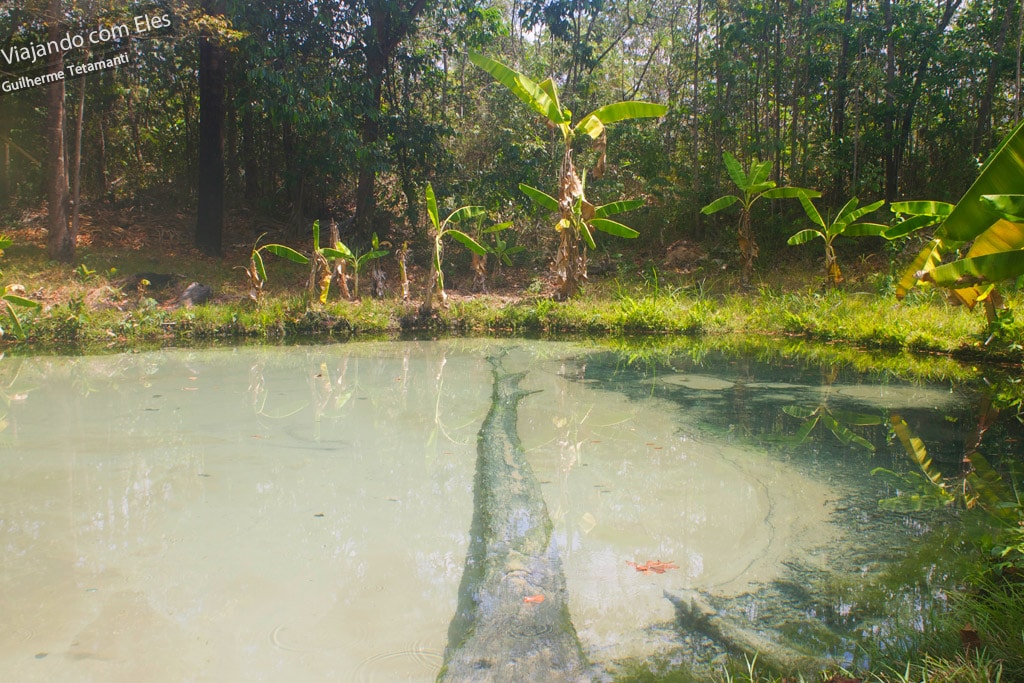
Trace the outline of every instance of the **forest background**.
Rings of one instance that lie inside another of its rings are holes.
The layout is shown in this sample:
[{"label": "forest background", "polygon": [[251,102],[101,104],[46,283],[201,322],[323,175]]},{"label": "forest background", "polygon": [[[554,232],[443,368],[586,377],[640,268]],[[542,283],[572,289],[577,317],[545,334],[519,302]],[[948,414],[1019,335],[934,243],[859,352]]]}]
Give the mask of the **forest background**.
[{"label": "forest background", "polygon": [[[170,16],[170,28],[112,39],[96,50],[49,56],[48,71],[62,58],[83,63],[128,52],[128,64],[67,80],[60,88],[38,87],[0,95],[0,207],[63,206],[49,215],[50,257],[74,261],[74,240],[58,240],[59,228],[77,232],[77,206],[108,205],[139,212],[197,211],[193,241],[207,255],[223,254],[222,212],[245,215],[251,241],[270,225],[287,225],[305,240],[314,218],[343,220],[342,240],[368,248],[373,232],[392,243],[427,241],[424,189],[431,182],[442,206],[484,205],[493,221],[516,221],[514,238],[538,264],[551,255],[556,237],[549,217],[533,210],[517,186],[546,187],[562,159],[556,134],[467,59],[469,51],[487,54],[537,79],[554,77],[566,108],[581,113],[615,100],[644,100],[669,105],[666,117],[609,127],[609,173],[588,182],[588,196],[647,200],[627,221],[642,234],[635,247],[612,237],[597,245],[619,251],[689,239],[735,252],[734,214],[702,215],[699,209],[731,188],[721,153],[733,152],[746,167],[754,158],[769,161],[774,182],[820,190],[833,213],[853,195],[867,201],[927,198],[955,202],[976,176],[981,162],[1020,118],[1022,8],[1019,0],[791,0],[500,0],[491,3],[428,0],[295,3],[218,1],[153,3],[34,1],[0,3],[0,43],[6,50],[101,26],[130,25],[139,15]],[[796,201],[765,201],[754,216],[763,257],[782,248],[795,222],[806,221]],[[580,150],[584,168],[594,161],[595,152]],[[21,73],[6,65],[4,76]]]}]

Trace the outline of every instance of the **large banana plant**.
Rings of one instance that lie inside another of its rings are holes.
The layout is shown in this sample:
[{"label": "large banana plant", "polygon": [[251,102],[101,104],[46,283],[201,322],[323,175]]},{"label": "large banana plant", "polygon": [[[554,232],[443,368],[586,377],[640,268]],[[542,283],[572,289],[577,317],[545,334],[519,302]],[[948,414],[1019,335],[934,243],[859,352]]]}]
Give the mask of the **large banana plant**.
[{"label": "large banana plant", "polygon": [[606,126],[624,120],[644,118],[659,118],[666,113],[667,107],[653,103],[634,101],[621,101],[598,108],[574,124],[571,112],[560,104],[556,85],[550,78],[538,83],[502,63],[482,55],[470,53],[470,60],[507,88],[520,100],[547,120],[551,127],[561,132],[564,147],[558,182],[557,198],[529,186],[519,185],[524,192],[541,206],[560,213],[556,226],[560,239],[554,264],[559,298],[565,299],[573,296],[586,279],[586,247],[594,248],[592,229],[623,237],[636,237],[640,233],[618,222],[609,220],[606,216],[643,205],[636,200],[605,205],[602,213],[585,199],[584,181],[577,172],[572,159],[573,144],[577,137],[590,137],[600,154],[594,174],[603,173],[606,147]]},{"label": "large banana plant", "polygon": [[[919,282],[929,282],[951,289],[958,299],[971,308],[979,301],[986,301],[990,319],[994,312],[991,303],[995,295],[994,288],[999,281],[1024,275],[1024,143],[1024,123],[1004,139],[984,164],[977,179],[955,206],[934,202],[905,202],[893,204],[892,210],[906,217],[882,235],[890,239],[903,236],[921,228],[938,224],[932,239],[918,255],[906,271],[897,287],[897,296],[902,297]],[[942,265],[945,256],[964,247],[971,243],[963,258]]]},{"label": "large banana plant", "polygon": [[858,208],[859,201],[856,197],[849,200],[830,223],[826,223],[811,200],[805,194],[800,194],[799,199],[807,215],[816,227],[799,231],[788,239],[787,245],[799,245],[819,237],[825,242],[825,261],[826,279],[833,286],[838,285],[843,279],[834,248],[834,240],[841,235],[850,236],[877,236],[882,234],[889,226],[866,222],[857,222],[859,218],[876,210],[882,206],[885,201],[880,201]]},{"label": "large banana plant", "polygon": [[822,193],[812,190],[793,187],[777,187],[777,183],[768,179],[772,168],[771,161],[760,162],[755,158],[751,161],[750,170],[746,172],[736,157],[728,152],[723,152],[723,162],[731,179],[743,196],[730,194],[721,197],[700,209],[703,214],[710,215],[739,203],[741,211],[737,229],[739,247],[742,259],[741,284],[745,287],[749,286],[758,249],[751,221],[751,211],[754,204],[761,198],[771,199],[805,197],[820,197]]}]

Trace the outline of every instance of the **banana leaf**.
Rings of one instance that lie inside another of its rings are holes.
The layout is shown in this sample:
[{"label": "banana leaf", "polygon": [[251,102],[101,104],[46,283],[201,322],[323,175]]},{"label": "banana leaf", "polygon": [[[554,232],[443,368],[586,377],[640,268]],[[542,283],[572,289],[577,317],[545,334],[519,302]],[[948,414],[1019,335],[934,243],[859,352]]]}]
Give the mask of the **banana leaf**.
[{"label": "banana leaf", "polygon": [[467,234],[455,229],[449,229],[444,233],[452,236],[455,239],[460,242],[468,248],[474,253],[480,256],[484,256],[487,254],[487,250]]},{"label": "banana leaf", "polygon": [[547,194],[542,191],[522,183],[519,186],[520,190],[541,207],[554,211],[559,211],[558,201],[553,197]]},{"label": "banana leaf", "polygon": [[715,200],[701,209],[701,213],[708,215],[715,213],[731,206],[740,200],[739,196],[731,195],[726,195]]},{"label": "banana leaf", "polygon": [[267,244],[259,248],[269,252],[275,255],[300,264],[308,264],[309,260],[306,256],[287,246],[279,244]]},{"label": "banana leaf", "polygon": [[469,58],[472,63],[486,71],[500,83],[505,86],[520,100],[555,124],[568,124],[569,120],[564,116],[557,103],[536,83],[523,74],[516,71],[497,61],[475,53],[470,53]]},{"label": "banana leaf", "polygon": [[625,212],[631,211],[644,205],[644,200],[638,199],[626,200],[614,202],[597,207],[595,208],[594,218],[603,218]]},{"label": "banana leaf", "polygon": [[627,226],[612,220],[603,218],[595,218],[589,221],[589,226],[613,235],[625,238],[635,238],[639,236],[639,232]]},{"label": "banana leaf", "polygon": [[989,157],[976,180],[936,232],[937,237],[960,241],[971,241],[994,223],[995,218],[980,200],[983,195],[1000,195],[1019,194],[1024,183],[1024,122],[1008,135]]}]

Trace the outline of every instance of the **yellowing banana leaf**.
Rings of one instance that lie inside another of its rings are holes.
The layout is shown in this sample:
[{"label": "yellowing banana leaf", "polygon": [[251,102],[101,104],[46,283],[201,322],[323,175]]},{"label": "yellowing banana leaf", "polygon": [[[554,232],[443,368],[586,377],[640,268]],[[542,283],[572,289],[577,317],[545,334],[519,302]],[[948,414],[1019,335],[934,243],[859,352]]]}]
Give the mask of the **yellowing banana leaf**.
[{"label": "yellowing banana leaf", "polygon": [[1008,135],[989,157],[976,180],[936,232],[936,236],[959,241],[968,241],[978,236],[994,222],[994,217],[980,200],[983,195],[1005,194],[1019,194],[1024,186],[1024,122]]},{"label": "yellowing banana leaf", "polygon": [[948,248],[942,239],[935,238],[921,251],[907,269],[896,287],[896,298],[903,299],[909,291],[918,281],[918,273],[932,269],[940,263]]},{"label": "yellowing banana leaf", "polygon": [[907,453],[933,485],[944,489],[942,474],[934,466],[921,439],[912,434],[908,425],[899,415],[891,415],[891,423],[894,431]]}]

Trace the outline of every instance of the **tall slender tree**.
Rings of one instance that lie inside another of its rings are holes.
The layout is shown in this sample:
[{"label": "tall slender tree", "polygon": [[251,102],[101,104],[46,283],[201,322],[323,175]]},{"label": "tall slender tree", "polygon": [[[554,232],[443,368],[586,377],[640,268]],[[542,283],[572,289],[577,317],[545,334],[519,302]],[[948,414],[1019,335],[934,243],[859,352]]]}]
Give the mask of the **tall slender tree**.
[{"label": "tall slender tree", "polygon": [[[195,246],[209,256],[221,256],[224,218],[224,132],[225,110],[225,50],[220,38],[209,24],[202,28],[199,38],[199,173],[197,193],[197,218],[195,234]],[[203,8],[209,17],[224,17],[224,0],[204,0]]]},{"label": "tall slender tree", "polygon": [[[68,263],[74,259],[76,238],[68,221],[69,190],[65,148],[65,87],[63,78],[54,78],[47,86],[48,155],[46,179],[48,202],[48,255],[55,260]],[[64,8],[61,0],[50,0],[48,11],[47,36],[49,41],[60,41],[64,32]],[[62,50],[52,50],[47,57],[47,73],[52,74],[62,74],[64,67]]]}]

